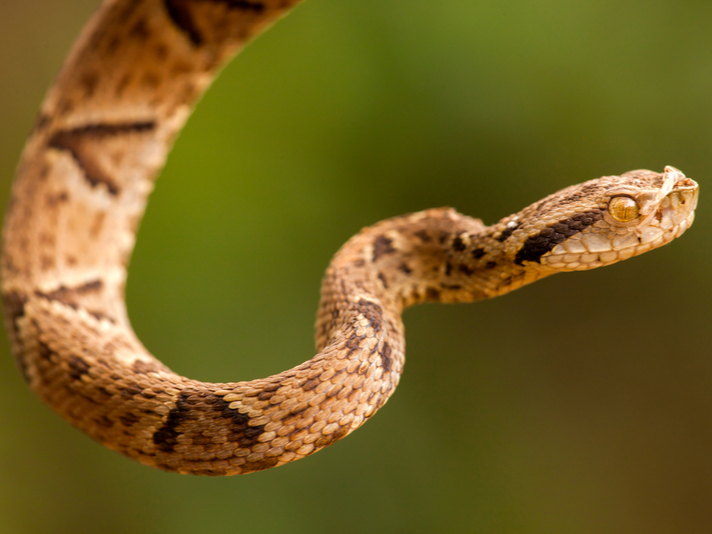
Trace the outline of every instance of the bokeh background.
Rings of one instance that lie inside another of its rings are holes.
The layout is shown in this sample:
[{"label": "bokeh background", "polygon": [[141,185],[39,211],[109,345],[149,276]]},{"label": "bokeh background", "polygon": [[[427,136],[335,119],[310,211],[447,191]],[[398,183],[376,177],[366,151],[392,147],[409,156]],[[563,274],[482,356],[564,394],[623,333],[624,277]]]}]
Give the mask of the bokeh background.
[{"label": "bokeh background", "polygon": [[[556,276],[502,298],[470,305],[419,307],[406,312],[408,360],[401,386],[385,408],[358,432],[315,456],[275,470],[225,479],[187,477],[151,470],[102,448],[59,419],[27,390],[12,362],[4,334],[0,348],[0,533],[250,532],[281,533],[700,533],[712,531],[711,216],[706,201],[712,170],[712,3],[695,0],[437,0],[364,0],[357,2],[310,0],[249,47],[216,81],[176,144],[144,219],[130,272],[127,298],[135,330],[150,349],[177,372],[202,380],[231,381],[256,378],[284,370],[313,355],[312,331],[322,272],[339,246],[362,227],[404,212],[448,204],[491,223],[568,184],[642,167],[658,170],[671,163],[702,183],[702,203],[695,226],[680,240],[654,253],[600,271]],[[97,0],[3,0],[0,4],[0,204],[5,205],[16,161],[44,93]]]}]

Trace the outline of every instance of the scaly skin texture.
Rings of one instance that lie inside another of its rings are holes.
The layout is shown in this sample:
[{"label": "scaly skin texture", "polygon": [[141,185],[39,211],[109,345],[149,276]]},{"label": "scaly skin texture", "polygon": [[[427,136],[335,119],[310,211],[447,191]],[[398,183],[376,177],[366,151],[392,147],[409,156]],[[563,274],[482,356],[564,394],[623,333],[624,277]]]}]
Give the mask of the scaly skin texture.
[{"label": "scaly skin texture", "polygon": [[497,296],[558,271],[586,269],[619,261],[668,242],[691,225],[698,186],[671,166],[662,174],[640,170],[567,188],[490,227],[445,207],[383,221],[357,234],[336,254],[325,275],[317,323],[317,355],[303,364],[274,376],[248,382],[210,384],[177,376],[146,351],[131,329],[123,298],[126,270],[137,228],[156,175],[196,99],[208,87],[218,69],[250,39],[296,3],[292,1],[214,0],[107,0],[86,27],[43,104],[40,117],[22,156],[3,230],[2,287],[5,316],[18,366],[32,389],[68,421],[108,447],[150,466],[182,473],[224,475],[254,472],[302,458],[351,433],[383,406],[397,384],[404,364],[404,334],[400,315],[405,307],[425,301],[466,302]]}]

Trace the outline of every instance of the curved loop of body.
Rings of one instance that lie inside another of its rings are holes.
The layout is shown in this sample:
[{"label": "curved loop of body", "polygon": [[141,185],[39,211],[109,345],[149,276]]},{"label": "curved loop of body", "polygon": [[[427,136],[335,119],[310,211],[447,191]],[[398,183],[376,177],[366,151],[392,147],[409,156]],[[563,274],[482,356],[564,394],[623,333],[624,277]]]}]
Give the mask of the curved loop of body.
[{"label": "curved loop of body", "polygon": [[692,224],[698,185],[670,166],[661,173],[641,171],[606,177],[562,190],[490,226],[444,207],[382,221],[355,236],[336,254],[325,275],[317,323],[317,356],[294,368],[264,379],[232,383],[204,383],[176,375],[147,352],[131,329],[123,298],[127,265],[147,199],[172,143],[196,102],[223,64],[247,42],[297,3],[293,0],[106,0],[82,33],[46,99],[19,166],[3,231],[2,288],[5,315],[18,365],[33,391],[68,421],[108,447],[148,465],[181,473],[227,475],[253,472],[303,458],[345,436],[369,419],[389,398],[397,384],[404,364],[403,308],[422,302],[468,302],[500,295],[555,272],[589,269],[626,259],[671,241]]}]

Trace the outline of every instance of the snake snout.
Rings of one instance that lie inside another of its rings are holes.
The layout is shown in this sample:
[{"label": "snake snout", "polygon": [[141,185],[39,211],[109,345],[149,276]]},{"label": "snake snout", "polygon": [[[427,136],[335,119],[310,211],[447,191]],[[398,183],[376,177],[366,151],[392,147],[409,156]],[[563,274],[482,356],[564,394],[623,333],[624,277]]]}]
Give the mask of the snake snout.
[{"label": "snake snout", "polygon": [[691,225],[694,217],[694,210],[696,209],[699,192],[699,187],[697,183],[689,178],[684,177],[674,184],[672,191],[668,193],[661,203],[658,212],[661,227],[667,230],[676,226],[684,226],[683,231]]}]

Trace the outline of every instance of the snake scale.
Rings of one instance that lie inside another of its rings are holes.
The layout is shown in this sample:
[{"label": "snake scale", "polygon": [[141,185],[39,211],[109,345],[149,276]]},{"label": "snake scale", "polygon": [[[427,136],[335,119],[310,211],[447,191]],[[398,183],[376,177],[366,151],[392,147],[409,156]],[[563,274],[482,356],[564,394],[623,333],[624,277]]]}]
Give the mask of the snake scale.
[{"label": "snake scale", "polygon": [[226,61],[297,2],[293,0],[105,0],[85,28],[45,100],[18,167],[3,230],[2,291],[5,318],[17,364],[29,386],[65,419],[104,445],[146,465],[181,473],[227,475],[259,471],[303,458],[351,433],[383,406],[398,383],[404,365],[404,330],[400,314],[406,307],[423,302],[467,302],[498,296],[556,272],[589,269],[626,259],[666,243],[682,234],[692,223],[698,192],[697,184],[670,166],[662,173],[640,170],[602,178],[564,189],[490,226],[450,209],[433,209],[383,221],[361,231],[341,248],[326,271],[316,325],[317,355],[299,366],[267,378],[237,383],[203,383],[173,373],[144,348],[131,329],[124,301],[126,269],[149,193],[171,146],[196,101]]}]

